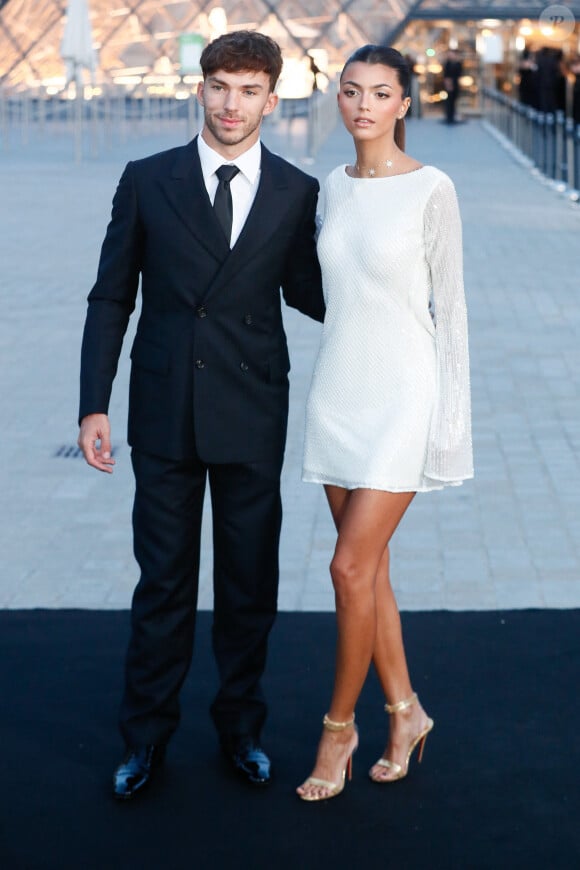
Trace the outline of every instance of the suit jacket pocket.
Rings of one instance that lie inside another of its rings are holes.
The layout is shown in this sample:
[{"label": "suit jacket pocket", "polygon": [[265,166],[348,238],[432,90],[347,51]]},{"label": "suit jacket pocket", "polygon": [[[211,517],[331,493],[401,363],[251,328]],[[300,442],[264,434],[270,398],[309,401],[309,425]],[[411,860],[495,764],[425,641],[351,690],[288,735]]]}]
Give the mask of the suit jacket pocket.
[{"label": "suit jacket pocket", "polygon": [[159,374],[165,375],[169,372],[170,366],[170,354],[168,350],[147,340],[137,337],[134,342],[131,351],[131,359],[135,365],[145,370]]}]

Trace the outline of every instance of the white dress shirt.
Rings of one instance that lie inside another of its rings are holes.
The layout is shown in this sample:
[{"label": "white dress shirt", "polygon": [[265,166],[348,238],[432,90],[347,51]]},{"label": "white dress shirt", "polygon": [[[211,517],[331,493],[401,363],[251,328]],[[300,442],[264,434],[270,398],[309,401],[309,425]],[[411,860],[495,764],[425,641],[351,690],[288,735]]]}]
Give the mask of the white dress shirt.
[{"label": "white dress shirt", "polygon": [[240,171],[230,183],[232,197],[233,213],[232,230],[230,242],[230,247],[234,246],[242,230],[255,198],[260,180],[261,144],[259,140],[245,152],[234,160],[227,160],[208,145],[199,134],[197,141],[202,172],[207,191],[211,202],[213,203],[218,185],[218,179],[215,173],[218,168],[223,165],[236,165]]}]

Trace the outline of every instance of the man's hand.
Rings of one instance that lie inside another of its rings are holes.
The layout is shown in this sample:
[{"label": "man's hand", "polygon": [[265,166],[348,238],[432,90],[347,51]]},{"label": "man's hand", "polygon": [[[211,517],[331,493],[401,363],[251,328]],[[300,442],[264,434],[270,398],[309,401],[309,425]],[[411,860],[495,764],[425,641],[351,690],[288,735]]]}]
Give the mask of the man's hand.
[{"label": "man's hand", "polygon": [[81,450],[87,463],[91,466],[103,472],[112,473],[115,461],[111,456],[110,427],[109,420],[106,414],[97,413],[88,415],[82,419],[77,443]]}]

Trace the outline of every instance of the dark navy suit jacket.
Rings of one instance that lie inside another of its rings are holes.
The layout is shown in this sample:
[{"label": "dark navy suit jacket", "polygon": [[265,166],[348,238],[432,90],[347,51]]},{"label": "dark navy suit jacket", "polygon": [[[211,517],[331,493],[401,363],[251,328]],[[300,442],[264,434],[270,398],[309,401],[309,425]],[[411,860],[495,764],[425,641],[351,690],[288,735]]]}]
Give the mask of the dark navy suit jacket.
[{"label": "dark navy suit jacket", "polygon": [[187,145],[128,164],[120,180],[100,258],[96,283],[90,293],[82,347],[80,416],[107,411],[123,339],[135,303],[141,275],[142,307],[132,351],[128,430],[129,444],[143,451],[178,461],[195,453],[206,463],[249,462],[283,456],[287,421],[289,356],[282,322],[280,287],[286,303],[320,321],[325,316],[320,273],[314,240],[318,182],[262,146],[261,175],[256,197],[239,239],[231,251],[213,211],[202,176],[196,139]]}]

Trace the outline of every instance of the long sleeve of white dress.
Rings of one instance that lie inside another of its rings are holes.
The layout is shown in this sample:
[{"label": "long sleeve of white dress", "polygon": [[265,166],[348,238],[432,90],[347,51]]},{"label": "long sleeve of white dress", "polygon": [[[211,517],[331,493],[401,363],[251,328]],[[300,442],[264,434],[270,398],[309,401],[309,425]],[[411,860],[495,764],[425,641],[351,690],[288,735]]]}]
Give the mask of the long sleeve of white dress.
[{"label": "long sleeve of white dress", "polygon": [[425,250],[431,278],[431,287],[436,331],[437,383],[436,401],[430,427],[424,473],[426,477],[444,482],[460,481],[473,477],[470,387],[467,318],[463,280],[461,223],[455,189],[450,179],[444,176],[433,190],[426,204],[424,218]]}]

